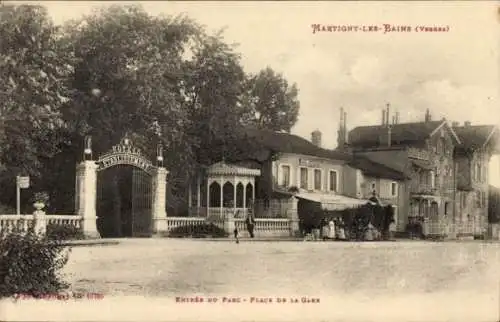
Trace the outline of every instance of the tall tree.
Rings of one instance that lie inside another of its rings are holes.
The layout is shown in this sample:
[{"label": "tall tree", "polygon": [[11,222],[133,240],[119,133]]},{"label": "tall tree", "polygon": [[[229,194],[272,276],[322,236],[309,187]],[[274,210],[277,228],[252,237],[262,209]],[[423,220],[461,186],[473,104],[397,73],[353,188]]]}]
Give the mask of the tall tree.
[{"label": "tall tree", "polygon": [[258,127],[272,130],[289,132],[298,120],[298,116],[300,105],[298,98],[298,90],[296,84],[289,85],[287,80],[280,74],[268,67],[255,75],[249,75],[247,83],[247,91],[244,97],[244,105],[246,108],[246,112],[242,121],[246,124],[254,125]]},{"label": "tall tree", "polygon": [[127,134],[134,137],[134,143],[153,159],[157,144],[161,143],[166,147],[165,164],[170,170],[170,197],[175,198],[178,187],[174,183],[184,181],[176,179],[185,177],[193,158],[192,145],[184,130],[188,119],[186,111],[183,107],[185,99],[182,89],[182,82],[188,76],[184,67],[185,51],[191,41],[200,34],[200,29],[195,23],[184,17],[155,17],[148,14],[139,6],[113,6],[99,10],[67,26],[68,33],[74,46],[75,56],[80,60],[76,67],[73,82],[75,92],[70,103],[64,111],[64,117],[81,143],[83,135],[92,134],[95,151],[103,153]]},{"label": "tall tree", "polygon": [[61,119],[60,110],[70,93],[67,81],[71,73],[74,59],[67,43],[60,41],[61,32],[52,22],[45,8],[40,6],[24,5],[19,6],[3,5],[0,9],[0,86],[0,162],[5,170],[1,174],[2,197],[3,202],[13,202],[14,174],[19,173],[32,175],[32,183],[36,184],[41,174],[44,160],[52,158],[66,143],[67,137]]},{"label": "tall tree", "polygon": [[205,36],[199,39],[193,48],[193,59],[185,65],[191,76],[185,79],[186,105],[190,122],[189,135],[197,140],[196,158],[201,165],[208,165],[225,157],[229,159],[232,153],[233,142],[238,136],[241,127],[240,120],[244,111],[241,104],[241,99],[244,89],[245,74],[240,62],[240,56],[234,51],[234,47],[224,43],[220,33],[213,36]]}]

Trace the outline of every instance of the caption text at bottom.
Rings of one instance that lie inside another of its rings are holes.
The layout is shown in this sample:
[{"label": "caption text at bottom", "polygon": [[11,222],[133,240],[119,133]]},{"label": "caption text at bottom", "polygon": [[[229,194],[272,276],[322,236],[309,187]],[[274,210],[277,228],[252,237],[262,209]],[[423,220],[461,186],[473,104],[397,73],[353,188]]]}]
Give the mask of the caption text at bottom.
[{"label": "caption text at bottom", "polygon": [[319,304],[320,300],[319,298],[309,297],[211,297],[195,296],[193,297],[175,297],[175,302],[178,303],[227,303],[229,304],[234,303],[267,304],[273,304],[277,303],[281,304],[288,303]]}]

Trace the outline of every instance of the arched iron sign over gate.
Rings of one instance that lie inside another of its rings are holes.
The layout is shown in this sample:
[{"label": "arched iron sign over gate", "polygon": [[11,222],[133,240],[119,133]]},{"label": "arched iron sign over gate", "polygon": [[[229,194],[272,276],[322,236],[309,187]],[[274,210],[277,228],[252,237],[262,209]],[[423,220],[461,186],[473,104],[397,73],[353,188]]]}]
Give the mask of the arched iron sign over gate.
[{"label": "arched iron sign over gate", "polygon": [[123,139],[121,143],[112,147],[112,150],[100,156],[97,162],[98,166],[99,166],[97,170],[100,171],[107,169],[116,165],[127,165],[134,166],[141,169],[149,174],[152,174],[155,167],[153,166],[152,162],[142,155],[141,151],[137,148],[132,145],[129,139]]},{"label": "arched iron sign over gate", "polygon": [[[131,229],[126,236],[149,236],[153,234],[160,234],[166,230],[166,176],[169,172],[161,166],[162,155],[157,156],[158,165],[155,165],[143,155],[139,149],[133,145],[129,139],[125,138],[117,145],[113,146],[110,151],[100,156],[96,161],[86,160],[77,165],[76,186],[76,212],[83,217],[83,229],[86,236],[99,237],[97,220],[101,225],[107,212],[114,211],[118,208],[130,210],[129,223],[125,222]],[[106,209],[100,199],[103,195],[103,186],[111,183],[120,188],[129,188],[131,193],[125,206],[119,202],[120,208],[115,205],[111,208]],[[116,173],[110,177],[108,173],[118,172],[121,166],[130,169],[128,179],[118,182]],[[92,156],[91,143],[86,143],[85,154]],[[113,225],[124,225],[123,217],[110,222]],[[97,218],[98,210],[102,218]],[[157,151],[163,151],[160,147]]]}]

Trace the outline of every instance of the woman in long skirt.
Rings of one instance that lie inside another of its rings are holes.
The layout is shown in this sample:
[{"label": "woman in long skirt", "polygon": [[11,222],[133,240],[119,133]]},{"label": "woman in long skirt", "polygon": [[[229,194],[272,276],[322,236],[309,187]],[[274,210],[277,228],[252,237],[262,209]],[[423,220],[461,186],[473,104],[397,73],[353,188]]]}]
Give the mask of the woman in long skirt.
[{"label": "woman in long skirt", "polygon": [[346,238],[345,231],[345,227],[344,223],[342,219],[340,219],[338,233],[339,231],[338,238],[338,239],[343,240],[347,239]]},{"label": "woman in long skirt", "polygon": [[335,239],[336,235],[335,226],[335,224],[332,218],[329,222],[329,227],[328,238],[332,240]]},{"label": "woman in long skirt", "polygon": [[329,226],[325,219],[322,224],[322,233],[321,231],[322,238],[323,240],[327,240],[329,237]]}]

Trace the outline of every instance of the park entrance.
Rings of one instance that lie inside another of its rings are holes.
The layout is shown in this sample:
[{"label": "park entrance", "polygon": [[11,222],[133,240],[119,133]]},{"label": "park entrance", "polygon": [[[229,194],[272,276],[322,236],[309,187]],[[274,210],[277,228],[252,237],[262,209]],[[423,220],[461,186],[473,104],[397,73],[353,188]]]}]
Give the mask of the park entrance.
[{"label": "park entrance", "polygon": [[98,172],[97,179],[97,203],[96,207],[97,217],[97,229],[102,237],[149,237],[152,233],[152,184],[151,175],[143,170],[133,166],[120,164]]},{"label": "park entrance", "polygon": [[[133,146],[129,139],[123,139],[119,144],[114,146],[109,152],[102,155],[95,161],[91,160],[85,160],[77,166],[76,186],[77,184],[76,205],[77,213],[85,218],[84,233],[88,236],[108,238],[131,237],[147,237],[164,232],[166,224],[166,169],[161,166],[161,155],[158,156],[158,164],[155,165],[143,155],[139,149]],[[91,147],[86,147],[86,154],[91,155]]]}]

